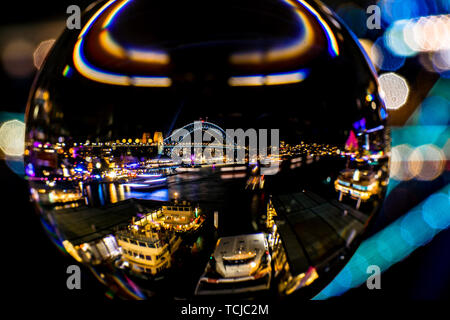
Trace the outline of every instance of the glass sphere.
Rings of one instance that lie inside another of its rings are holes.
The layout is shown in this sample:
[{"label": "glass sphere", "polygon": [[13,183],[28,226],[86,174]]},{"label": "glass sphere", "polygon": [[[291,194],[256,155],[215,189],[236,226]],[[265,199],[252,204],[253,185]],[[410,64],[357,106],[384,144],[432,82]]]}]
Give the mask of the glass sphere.
[{"label": "glass sphere", "polygon": [[96,3],[84,13],[82,30],[65,30],[52,49],[35,81],[27,110],[25,162],[31,193],[42,219],[54,232],[50,237],[79,262],[91,267],[98,278],[123,298],[167,297],[177,299],[240,297],[310,298],[321,291],[343,267],[364,237],[368,224],[381,207],[388,179],[389,136],[385,126],[386,110],[380,97],[376,74],[353,36],[332,12],[321,4],[302,0],[162,1],[120,0]]}]

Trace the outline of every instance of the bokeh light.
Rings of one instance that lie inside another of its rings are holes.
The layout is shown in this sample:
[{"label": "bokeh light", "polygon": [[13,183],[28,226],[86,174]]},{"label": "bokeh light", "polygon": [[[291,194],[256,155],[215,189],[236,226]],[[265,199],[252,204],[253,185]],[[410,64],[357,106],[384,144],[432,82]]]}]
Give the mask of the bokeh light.
[{"label": "bokeh light", "polygon": [[375,42],[373,47],[377,48],[374,50],[378,50],[380,57],[379,61],[375,61],[379,69],[389,71],[395,71],[402,67],[405,62],[405,58],[392,53],[390,49],[388,48],[386,44],[383,36],[380,36]]},{"label": "bokeh light", "polygon": [[445,149],[448,148],[447,144],[441,148],[434,144],[426,144],[420,145],[415,148],[407,144],[401,144],[392,148],[391,153],[391,167],[390,178],[399,181],[405,181],[413,179],[424,181],[430,181],[439,177],[445,170],[448,159]]},{"label": "bokeh light", "polygon": [[432,61],[433,66],[436,72],[441,73],[441,75],[447,78],[449,77],[450,73],[450,49],[446,50],[442,50],[437,52],[433,54]]},{"label": "bokeh light", "polygon": [[415,18],[416,17],[430,14],[429,8],[425,0],[394,0],[396,1],[388,0],[381,0],[377,3],[381,10],[382,18],[383,22],[389,25],[390,24],[398,20]]},{"label": "bokeh light", "polygon": [[46,57],[53,45],[55,41],[55,39],[49,39],[41,42],[36,49],[33,54],[33,56],[34,66],[39,70]]},{"label": "bokeh light", "polygon": [[432,144],[428,144],[417,147],[413,150],[408,159],[410,171],[415,178],[419,180],[433,180],[442,174],[445,168],[446,160],[445,155],[441,149]]},{"label": "bokeh light", "polygon": [[13,78],[24,78],[30,76],[34,69],[33,66],[33,45],[28,41],[21,39],[16,39],[18,40],[13,40],[7,43],[1,54],[1,58],[4,69],[7,73],[7,74]]},{"label": "bokeh light", "polygon": [[[400,234],[402,238],[406,243],[412,247],[415,247],[423,245],[431,238],[436,234],[435,230],[428,225],[423,219],[422,210],[419,208],[414,209],[408,215],[403,218],[400,224]],[[419,233],[426,235],[423,239],[416,236]],[[420,223],[416,223],[419,221]]]},{"label": "bokeh light", "polygon": [[405,104],[408,98],[409,90],[408,84],[404,78],[395,73],[384,73],[379,78],[380,86],[384,93],[384,99],[387,109],[395,110],[399,108]]},{"label": "bokeh light", "polygon": [[405,29],[408,24],[408,21],[402,20],[396,22],[387,29],[384,35],[384,41],[389,50],[395,55],[408,57],[416,54],[417,52],[410,47],[405,41],[404,35]]},{"label": "bokeh light", "polygon": [[420,111],[418,120],[418,124],[423,125],[448,125],[450,121],[450,105],[449,100],[442,96],[438,95],[430,95],[422,102],[419,109]]},{"label": "bokeh light", "polygon": [[430,196],[424,203],[422,212],[424,221],[428,224],[431,228],[440,230],[445,229],[450,225],[450,222],[448,218],[449,214],[450,202],[450,197],[446,194],[442,193],[438,193]]},{"label": "bokeh light", "polygon": [[425,52],[443,50],[450,48],[450,15],[441,15],[437,16],[432,16],[422,17],[418,19],[414,19],[406,23],[404,30],[404,40],[411,49],[418,52]]},{"label": "bokeh light", "polygon": [[6,155],[11,156],[19,156],[23,155],[24,149],[25,124],[18,120],[10,120],[2,124],[0,128],[0,148]]},{"label": "bokeh light", "polygon": [[[398,219],[384,229],[363,242],[349,262],[330,284],[316,296],[312,300],[321,300],[340,295],[349,289],[360,285],[367,281],[368,275],[364,268],[368,262],[372,265],[378,265],[383,272],[397,262],[405,258],[417,248],[431,241],[436,234],[450,225],[450,199],[449,197],[450,187],[448,185],[414,208],[404,216]],[[388,246],[389,252],[384,251]]]},{"label": "bokeh light", "polygon": [[[377,44],[383,51],[383,45],[388,49],[389,53],[399,58],[406,57],[410,57],[419,54],[419,61],[426,70],[430,72],[436,72],[446,77],[448,76],[450,68],[450,15],[446,14],[441,14],[394,21],[387,29],[383,36],[383,44],[380,40]],[[390,63],[386,62],[384,67],[380,64],[385,70],[397,61],[389,56],[387,56],[391,61]]]},{"label": "bokeh light", "polygon": [[381,58],[382,60],[382,55],[379,50],[377,46],[374,46],[373,42],[371,40],[362,38],[363,39],[359,39],[359,42],[374,66],[379,70],[378,66],[382,64]]},{"label": "bokeh light", "polygon": [[409,145],[405,144],[401,144],[392,148],[391,152],[390,173],[390,177],[397,180],[404,180],[402,181],[413,179],[415,175],[411,171],[409,166],[408,161],[412,152],[413,152],[413,148]]}]

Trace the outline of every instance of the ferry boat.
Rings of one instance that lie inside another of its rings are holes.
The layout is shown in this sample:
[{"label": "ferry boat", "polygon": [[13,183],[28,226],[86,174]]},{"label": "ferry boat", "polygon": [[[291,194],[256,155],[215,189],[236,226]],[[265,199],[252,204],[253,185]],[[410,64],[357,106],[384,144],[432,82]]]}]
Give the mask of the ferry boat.
[{"label": "ferry boat", "polygon": [[358,200],[357,208],[362,201],[367,201],[374,196],[380,193],[381,189],[380,188],[379,181],[381,173],[368,170],[350,169],[346,169],[341,171],[338,177],[335,181],[335,189],[339,194],[339,201],[342,201],[343,196],[345,195],[349,196],[354,199]]},{"label": "ferry boat", "polygon": [[204,214],[203,216],[199,207],[195,207],[187,201],[180,201],[176,200],[166,205],[162,206],[161,211],[162,215],[161,224],[165,229],[177,232],[183,232],[194,231],[198,229],[203,223],[205,219]]},{"label": "ferry boat", "polygon": [[232,294],[264,290],[269,289],[272,272],[271,263],[271,256],[269,252],[268,242],[264,233],[251,234],[225,237],[220,238],[217,243],[213,254],[205,269],[204,273],[199,280],[195,292],[196,295]]},{"label": "ferry boat", "polygon": [[173,233],[161,231],[155,231],[147,219],[144,218],[136,222],[134,222],[125,230],[121,230],[116,233],[117,242],[122,251],[122,265],[137,273],[155,276],[159,274],[163,271],[170,268],[172,263],[172,255],[179,247],[182,241],[180,237]]}]

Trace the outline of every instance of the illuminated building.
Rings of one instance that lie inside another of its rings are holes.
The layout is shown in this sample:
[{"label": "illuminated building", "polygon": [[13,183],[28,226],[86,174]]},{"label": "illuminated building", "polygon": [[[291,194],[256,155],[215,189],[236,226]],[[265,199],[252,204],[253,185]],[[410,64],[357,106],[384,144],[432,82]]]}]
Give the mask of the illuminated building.
[{"label": "illuminated building", "polygon": [[276,226],[274,222],[274,217],[278,216],[277,215],[276,211],[273,205],[271,200],[270,200],[267,205],[267,210],[266,227],[269,229],[276,228]]},{"label": "illuminated building", "polygon": [[164,141],[162,132],[155,131],[157,132],[154,133],[153,140],[157,145],[158,147],[158,154],[162,154],[163,153],[164,145]]},{"label": "illuminated building", "polygon": [[345,149],[350,151],[357,150],[358,150],[358,142],[355,135],[353,131],[350,131],[349,137],[348,138],[345,144]]},{"label": "illuminated building", "polygon": [[149,143],[151,143],[152,142],[151,135],[150,133],[146,133],[144,132],[142,136],[141,142],[144,144]]}]

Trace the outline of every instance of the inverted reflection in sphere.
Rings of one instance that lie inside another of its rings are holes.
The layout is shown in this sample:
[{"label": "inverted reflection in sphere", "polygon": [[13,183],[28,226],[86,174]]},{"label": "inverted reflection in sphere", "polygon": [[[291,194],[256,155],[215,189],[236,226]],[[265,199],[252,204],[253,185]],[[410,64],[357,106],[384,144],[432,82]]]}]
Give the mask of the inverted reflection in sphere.
[{"label": "inverted reflection in sphere", "polygon": [[134,0],[101,2],[85,14],[83,30],[66,31],[55,43],[33,88],[27,114],[26,147],[26,167],[32,195],[46,224],[55,230],[53,236],[75,259],[92,267],[119,296],[129,298],[171,297],[175,298],[214,297],[310,297],[319,292],[338,272],[357,247],[371,218],[377,213],[382,202],[389,173],[387,165],[389,141],[385,126],[386,110],[379,96],[376,76],[352,36],[328,10],[312,2],[271,0],[218,2],[202,1],[176,3]]}]

